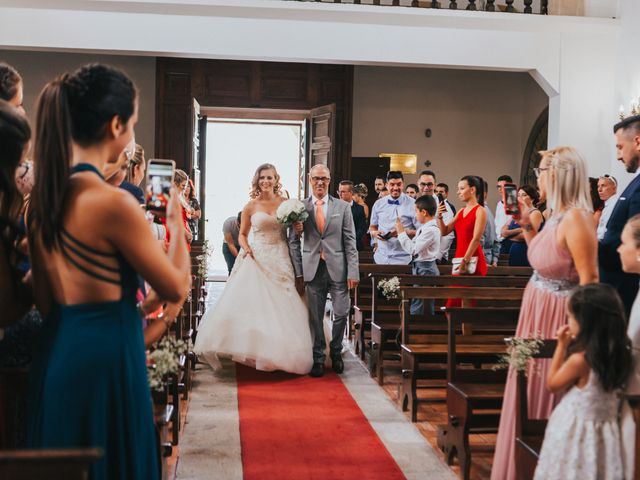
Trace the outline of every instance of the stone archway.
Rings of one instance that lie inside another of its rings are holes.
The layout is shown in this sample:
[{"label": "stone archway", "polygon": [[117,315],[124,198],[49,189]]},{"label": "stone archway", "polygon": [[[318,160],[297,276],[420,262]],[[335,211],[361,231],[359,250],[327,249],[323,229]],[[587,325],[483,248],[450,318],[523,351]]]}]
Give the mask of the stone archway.
[{"label": "stone archway", "polygon": [[524,153],[520,181],[520,185],[528,184],[536,186],[536,177],[534,173],[534,168],[537,167],[540,161],[540,155],[537,153],[541,150],[546,150],[548,146],[548,126],[549,110],[548,107],[544,109],[535,122],[529,135],[529,138]]}]

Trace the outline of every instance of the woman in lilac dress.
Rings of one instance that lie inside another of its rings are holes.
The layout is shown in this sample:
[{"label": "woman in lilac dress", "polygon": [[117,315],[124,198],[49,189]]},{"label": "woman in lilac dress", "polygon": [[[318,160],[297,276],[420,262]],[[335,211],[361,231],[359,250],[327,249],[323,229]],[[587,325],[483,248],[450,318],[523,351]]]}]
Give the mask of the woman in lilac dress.
[{"label": "woman in lilac dress", "polygon": [[[554,338],[559,327],[567,322],[566,307],[568,296],[574,286],[598,282],[597,255],[597,241],[590,197],[586,163],[580,154],[572,147],[559,147],[542,153],[542,159],[536,171],[541,200],[546,200],[551,210],[551,216],[540,233],[535,233],[525,208],[521,205],[522,217],[518,219],[528,244],[528,259],[535,272],[525,290],[516,333],[516,337],[532,337],[539,334],[544,338]],[[515,480],[515,398],[516,376],[509,371],[491,476],[492,480]],[[548,360],[538,360],[528,374],[528,393],[529,417],[534,418],[548,418],[559,399],[546,389],[546,380],[550,364]]]}]

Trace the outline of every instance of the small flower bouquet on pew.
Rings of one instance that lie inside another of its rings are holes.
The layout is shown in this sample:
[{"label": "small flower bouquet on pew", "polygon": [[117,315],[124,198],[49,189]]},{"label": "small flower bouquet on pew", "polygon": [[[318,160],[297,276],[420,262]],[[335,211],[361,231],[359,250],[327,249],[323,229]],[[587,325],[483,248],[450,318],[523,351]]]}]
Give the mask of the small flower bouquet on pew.
[{"label": "small flower bouquet on pew", "polygon": [[147,370],[149,384],[152,390],[161,391],[164,387],[168,376],[178,374],[180,366],[180,356],[186,354],[191,348],[191,339],[187,342],[177,339],[172,336],[166,336],[154,344],[154,350],[148,355]]},{"label": "small flower bouquet on pew", "polygon": [[399,278],[396,276],[390,278],[381,280],[378,283],[378,288],[381,292],[384,297],[388,299],[399,299],[400,285]]},{"label": "small flower bouquet on pew", "polygon": [[529,368],[530,362],[534,355],[538,354],[543,343],[540,333],[528,338],[520,337],[505,338],[507,345],[507,353],[502,355],[496,368],[511,368],[515,371],[522,371],[526,374]]},{"label": "small flower bouquet on pew", "polygon": [[198,268],[198,276],[202,278],[206,278],[208,274],[209,261],[211,254],[211,248],[207,239],[203,243],[203,253],[195,258],[199,261]]},{"label": "small flower bouquet on pew", "polygon": [[294,223],[298,221],[303,222],[308,218],[308,212],[307,212],[304,204],[298,199],[290,199],[281,203],[276,212],[276,218],[279,223],[286,227],[290,227]]}]

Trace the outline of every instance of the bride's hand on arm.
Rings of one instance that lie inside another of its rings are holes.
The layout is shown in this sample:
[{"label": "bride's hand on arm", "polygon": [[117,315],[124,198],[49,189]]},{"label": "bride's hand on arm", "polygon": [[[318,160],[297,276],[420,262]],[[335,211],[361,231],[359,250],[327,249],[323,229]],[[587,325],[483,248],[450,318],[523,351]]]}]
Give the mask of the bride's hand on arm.
[{"label": "bride's hand on arm", "polygon": [[239,234],[238,239],[240,246],[244,252],[243,257],[249,256],[252,258],[254,258],[252,250],[248,242],[248,237],[251,227],[251,216],[253,213],[253,209],[249,203],[243,209],[241,217],[241,222]]}]

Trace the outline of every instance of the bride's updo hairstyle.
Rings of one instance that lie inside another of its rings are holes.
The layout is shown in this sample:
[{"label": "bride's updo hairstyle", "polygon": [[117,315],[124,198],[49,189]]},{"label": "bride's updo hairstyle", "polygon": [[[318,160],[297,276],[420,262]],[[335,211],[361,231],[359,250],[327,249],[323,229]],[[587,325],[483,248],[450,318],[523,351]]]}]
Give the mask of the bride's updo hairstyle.
[{"label": "bride's updo hairstyle", "polygon": [[281,189],[282,189],[281,178],[277,171],[275,166],[268,163],[266,163],[259,166],[256,170],[252,180],[250,195],[250,199],[255,199],[261,194],[261,190],[259,186],[259,177],[261,172],[265,170],[273,170],[275,183],[274,192],[276,195],[280,195]]},{"label": "bride's updo hairstyle", "polygon": [[133,82],[122,72],[109,66],[98,64],[90,64],[82,67],[72,74],[64,74],[46,85],[42,91],[37,102],[36,137],[34,152],[34,160],[37,166],[32,197],[32,215],[30,220],[38,231],[45,247],[49,250],[59,243],[63,218],[62,214],[70,171],[70,162],[73,142],[85,148],[99,143],[105,139],[110,122],[117,116],[125,126],[134,113],[137,91]]}]

